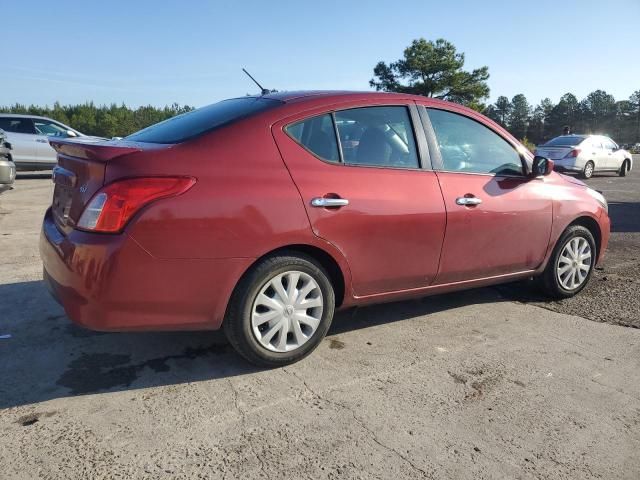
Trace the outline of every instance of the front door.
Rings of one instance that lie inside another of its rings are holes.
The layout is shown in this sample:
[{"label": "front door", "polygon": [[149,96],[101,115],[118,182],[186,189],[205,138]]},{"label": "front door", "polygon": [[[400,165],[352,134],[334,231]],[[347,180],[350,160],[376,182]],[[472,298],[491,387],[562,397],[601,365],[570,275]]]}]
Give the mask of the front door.
[{"label": "front door", "polygon": [[316,113],[311,116],[291,118],[274,126],[274,136],[288,168],[300,192],[314,233],[337,247],[348,261],[356,296],[362,296],[428,286],[435,280],[445,228],[445,213],[443,200],[435,173],[422,168],[416,138],[424,139],[424,131],[414,131],[416,111],[404,104],[359,108],[344,108],[334,112]]},{"label": "front door", "polygon": [[440,267],[436,283],[444,284],[521,272],[537,268],[543,260],[549,243],[552,221],[552,203],[544,177],[534,178],[526,176],[521,155],[512,144],[496,132],[479,122],[464,115],[444,110],[428,109],[428,113],[440,154],[438,176],[447,208],[447,226]]},{"label": "front door", "polygon": [[57,162],[57,155],[55,151],[49,143],[49,138],[68,138],[67,130],[61,126],[48,120],[42,119],[34,119],[34,124],[37,134],[36,142],[38,143],[38,161],[41,163],[52,164]]},{"label": "front door", "polygon": [[603,140],[603,147],[605,155],[606,169],[611,170],[619,170],[621,166],[622,160],[620,153],[618,150],[618,148],[614,142],[608,138],[604,137]]}]

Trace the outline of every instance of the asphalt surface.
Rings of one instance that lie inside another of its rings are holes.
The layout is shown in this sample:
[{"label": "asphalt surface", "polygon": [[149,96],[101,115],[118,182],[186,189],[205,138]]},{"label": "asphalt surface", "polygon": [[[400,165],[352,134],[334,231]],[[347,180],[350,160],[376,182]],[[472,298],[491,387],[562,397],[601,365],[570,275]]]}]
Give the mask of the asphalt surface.
[{"label": "asphalt surface", "polygon": [[53,190],[49,179],[36,175],[22,176],[13,190],[0,196],[0,478],[18,478],[327,478],[392,479],[567,478],[638,479],[640,468],[640,330],[620,325],[640,326],[638,271],[640,260],[640,168],[627,179],[604,175],[588,182],[610,198],[614,232],[605,264],[590,286],[577,298],[557,303],[544,302],[524,283],[340,312],[327,338],[309,358],[285,369],[257,370],[242,360],[218,333],[110,334],[90,332],[73,326],[43,288],[37,246],[40,222]]}]

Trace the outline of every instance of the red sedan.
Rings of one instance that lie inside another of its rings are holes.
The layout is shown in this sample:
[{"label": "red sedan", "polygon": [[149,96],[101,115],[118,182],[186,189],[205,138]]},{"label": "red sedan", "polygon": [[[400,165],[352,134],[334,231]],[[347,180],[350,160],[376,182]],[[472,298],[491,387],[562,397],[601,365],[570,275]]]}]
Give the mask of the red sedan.
[{"label": "red sedan", "polygon": [[442,293],[536,276],[552,298],[572,297],[585,286],[608,244],[610,225],[605,198],[579,181],[553,172],[553,161],[532,155],[501,127],[473,110],[442,101],[402,94],[330,92],[293,92],[225,100],[149,127],[119,141],[50,140],[58,154],[53,202],[44,219],[40,245],[46,283],[74,322],[92,329],[108,331],[145,330],[224,329],[232,345],[251,362],[272,367],[298,361],[312,351],[326,335],[336,308]]}]

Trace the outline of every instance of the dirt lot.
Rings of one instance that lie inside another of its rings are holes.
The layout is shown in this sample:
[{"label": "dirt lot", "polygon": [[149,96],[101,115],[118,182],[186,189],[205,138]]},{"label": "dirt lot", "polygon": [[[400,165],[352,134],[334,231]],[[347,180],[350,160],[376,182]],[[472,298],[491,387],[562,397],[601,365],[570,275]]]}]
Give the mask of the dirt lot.
[{"label": "dirt lot", "polygon": [[285,369],[255,370],[235,354],[218,333],[142,334],[105,334],[88,332],[73,326],[42,286],[37,241],[41,218],[51,194],[51,181],[39,175],[20,178],[16,190],[0,195],[0,334],[12,335],[0,341],[0,461],[2,478],[358,478],[365,479],[468,478],[640,478],[640,330],[619,325],[640,326],[640,157],[637,170],[627,180],[605,175],[588,182],[610,198],[614,230],[607,260],[587,290],[574,300],[544,304],[523,283],[342,312],[335,320],[330,335],[311,357]]}]

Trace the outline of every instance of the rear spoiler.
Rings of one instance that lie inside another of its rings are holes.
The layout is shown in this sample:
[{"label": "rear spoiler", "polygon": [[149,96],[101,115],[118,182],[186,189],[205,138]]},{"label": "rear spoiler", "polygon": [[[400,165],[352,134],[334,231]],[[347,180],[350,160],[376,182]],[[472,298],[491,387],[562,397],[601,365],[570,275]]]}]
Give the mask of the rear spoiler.
[{"label": "rear spoiler", "polygon": [[129,143],[116,140],[90,139],[80,137],[72,139],[50,139],[48,143],[60,154],[94,161],[107,162],[115,158],[132,153],[143,151],[143,147],[134,143]]}]

